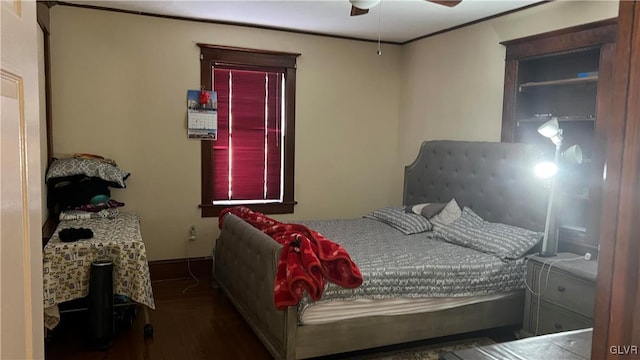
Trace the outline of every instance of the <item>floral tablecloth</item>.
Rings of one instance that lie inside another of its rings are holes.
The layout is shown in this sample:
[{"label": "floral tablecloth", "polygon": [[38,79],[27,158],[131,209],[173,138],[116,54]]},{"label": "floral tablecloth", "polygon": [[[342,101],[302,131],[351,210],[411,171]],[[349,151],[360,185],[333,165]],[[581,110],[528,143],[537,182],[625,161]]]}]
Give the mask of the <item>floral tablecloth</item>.
[{"label": "floral tablecloth", "polygon": [[[58,323],[60,319],[58,304],[67,301],[80,298],[88,295],[91,263],[99,259],[110,259],[113,263],[114,294],[124,295],[155,310],[154,301],[145,247],[141,237],[139,219],[135,213],[121,213],[113,219],[104,218],[61,221],[52,237],[43,250],[44,315],[46,328],[53,329]],[[69,242],[62,242],[58,235],[60,231],[68,228],[89,228],[93,233],[93,238]]]}]

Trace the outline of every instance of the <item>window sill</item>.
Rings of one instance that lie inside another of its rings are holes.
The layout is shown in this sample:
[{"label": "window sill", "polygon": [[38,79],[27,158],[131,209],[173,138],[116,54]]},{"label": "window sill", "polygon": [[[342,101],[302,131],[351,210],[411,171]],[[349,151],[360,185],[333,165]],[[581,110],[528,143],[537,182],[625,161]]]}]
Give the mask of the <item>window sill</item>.
[{"label": "window sill", "polygon": [[273,203],[261,204],[225,205],[200,204],[199,206],[201,209],[201,217],[217,217],[223,209],[224,209],[236,206],[245,206],[256,212],[260,212],[264,214],[289,214],[294,212],[294,206],[298,203],[294,201],[294,202]]}]

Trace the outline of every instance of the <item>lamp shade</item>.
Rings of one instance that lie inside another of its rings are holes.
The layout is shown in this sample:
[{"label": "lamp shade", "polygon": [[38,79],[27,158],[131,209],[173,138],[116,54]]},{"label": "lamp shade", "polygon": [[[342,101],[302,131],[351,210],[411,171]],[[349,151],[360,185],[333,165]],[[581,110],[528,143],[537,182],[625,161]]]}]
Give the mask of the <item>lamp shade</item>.
[{"label": "lamp shade", "polygon": [[357,8],[365,10],[366,9],[370,9],[374,7],[379,4],[382,0],[349,0],[352,5]]},{"label": "lamp shade", "polygon": [[566,163],[574,165],[577,165],[582,163],[583,159],[582,151],[580,146],[578,145],[574,145],[570,147],[563,153],[563,159]]},{"label": "lamp shade", "polygon": [[550,139],[555,136],[558,135],[559,131],[559,124],[557,118],[555,118],[555,117],[541,125],[537,130],[540,134]]}]

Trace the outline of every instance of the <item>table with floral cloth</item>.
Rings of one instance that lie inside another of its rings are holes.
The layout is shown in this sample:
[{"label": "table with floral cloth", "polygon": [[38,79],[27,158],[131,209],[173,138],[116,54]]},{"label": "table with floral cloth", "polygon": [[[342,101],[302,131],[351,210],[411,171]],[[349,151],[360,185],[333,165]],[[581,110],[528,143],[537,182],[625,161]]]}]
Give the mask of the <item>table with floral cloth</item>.
[{"label": "table with floral cloth", "polygon": [[[89,283],[91,263],[99,259],[109,259],[113,264],[113,276],[114,294],[124,295],[136,302],[155,309],[145,245],[142,241],[138,216],[133,213],[120,213],[114,218],[70,220],[61,221],[53,235],[43,250],[44,315],[46,328],[53,329],[60,321],[58,304],[87,296],[89,291]],[[60,231],[68,228],[87,228],[93,232],[93,237],[72,242],[62,242],[58,235]]]}]

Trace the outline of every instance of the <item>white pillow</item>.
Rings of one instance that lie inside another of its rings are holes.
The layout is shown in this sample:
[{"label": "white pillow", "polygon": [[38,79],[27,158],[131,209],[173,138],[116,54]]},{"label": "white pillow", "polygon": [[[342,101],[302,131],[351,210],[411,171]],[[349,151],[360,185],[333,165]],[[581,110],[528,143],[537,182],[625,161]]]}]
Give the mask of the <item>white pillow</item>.
[{"label": "white pillow", "polygon": [[436,215],[430,219],[430,221],[434,227],[446,226],[452,223],[458,219],[462,215],[462,211],[454,198],[446,204],[447,205]]}]

